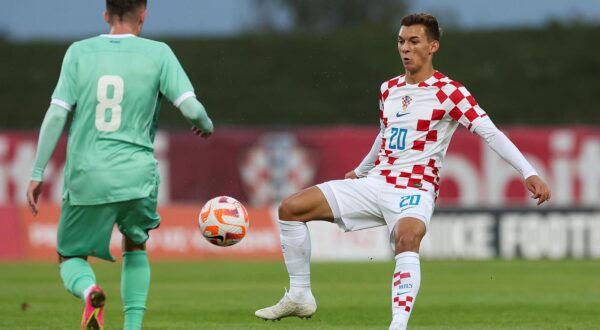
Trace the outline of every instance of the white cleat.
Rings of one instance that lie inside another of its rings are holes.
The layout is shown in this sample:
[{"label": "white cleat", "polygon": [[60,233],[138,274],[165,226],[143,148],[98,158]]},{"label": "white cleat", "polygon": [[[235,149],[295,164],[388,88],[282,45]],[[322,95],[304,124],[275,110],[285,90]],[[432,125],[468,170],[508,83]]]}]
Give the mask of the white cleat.
[{"label": "white cleat", "polygon": [[397,323],[392,322],[389,328],[389,330],[405,330],[406,328],[405,324]]},{"label": "white cleat", "polygon": [[309,303],[298,303],[291,300],[286,292],[284,296],[276,305],[258,310],[255,313],[256,316],[262,319],[275,321],[285,317],[294,316],[302,318],[310,318],[316,311],[317,307],[315,302]]}]

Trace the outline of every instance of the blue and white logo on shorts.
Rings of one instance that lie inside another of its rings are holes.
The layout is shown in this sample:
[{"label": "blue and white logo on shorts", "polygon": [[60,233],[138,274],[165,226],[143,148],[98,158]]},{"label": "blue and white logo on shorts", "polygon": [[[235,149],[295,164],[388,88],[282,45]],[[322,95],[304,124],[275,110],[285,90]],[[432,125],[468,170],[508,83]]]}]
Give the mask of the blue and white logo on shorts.
[{"label": "blue and white logo on shorts", "polygon": [[410,206],[416,206],[419,204],[421,197],[420,195],[409,195],[407,196],[403,196],[400,201],[399,206],[401,208],[407,207]]}]

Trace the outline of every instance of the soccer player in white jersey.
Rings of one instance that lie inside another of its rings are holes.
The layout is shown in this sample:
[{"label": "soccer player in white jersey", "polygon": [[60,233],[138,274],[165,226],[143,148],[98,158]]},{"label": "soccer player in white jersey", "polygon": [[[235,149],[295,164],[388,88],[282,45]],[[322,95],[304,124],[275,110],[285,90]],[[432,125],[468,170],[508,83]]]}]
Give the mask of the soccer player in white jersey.
[{"label": "soccer player in white jersey", "polygon": [[389,329],[405,329],[407,325],[420,285],[419,245],[429,225],[439,188],[439,172],[452,135],[459,123],[478,135],[497,153],[522,175],[526,186],[539,205],[550,199],[550,189],[509,139],[499,131],[464,86],[434,69],[432,59],[440,46],[440,31],[436,17],[422,13],[404,16],[398,38],[398,49],[406,73],[382,83],[379,112],[381,128],[371,150],[357,168],[345,175],[345,180],[330,181],[311,187],[285,199],[279,207],[279,220],[283,255],[290,279],[290,289],[276,305],[256,311],[255,315],[264,319],[274,320],[289,316],[310,317],[315,313],[317,306],[310,287],[310,239],[306,221],[325,220],[336,223],[343,230],[350,231],[386,225],[390,233],[390,240],[394,247],[396,264],[391,281],[391,301],[393,318]]}]

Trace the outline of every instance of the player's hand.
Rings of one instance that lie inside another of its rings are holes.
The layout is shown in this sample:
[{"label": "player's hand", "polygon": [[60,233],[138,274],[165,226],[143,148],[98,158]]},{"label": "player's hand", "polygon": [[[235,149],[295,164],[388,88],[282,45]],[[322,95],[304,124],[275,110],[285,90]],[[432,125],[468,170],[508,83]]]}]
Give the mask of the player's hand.
[{"label": "player's hand", "polygon": [[192,129],[193,133],[197,136],[199,136],[203,138],[207,138],[212,135],[212,132],[205,132],[198,128],[194,127],[192,127]]},{"label": "player's hand", "polygon": [[35,181],[31,180],[29,184],[27,191],[27,199],[29,207],[31,211],[34,216],[38,214],[39,209],[38,208],[38,200],[40,195],[42,191],[43,183],[42,181]]},{"label": "player's hand", "polygon": [[537,206],[545,202],[550,200],[551,196],[551,191],[547,184],[536,175],[534,175],[527,178],[525,182],[528,190],[532,193],[532,198],[537,200]]},{"label": "player's hand", "polygon": [[344,179],[357,179],[358,177],[354,171],[353,169],[352,171],[350,171],[345,174]]}]

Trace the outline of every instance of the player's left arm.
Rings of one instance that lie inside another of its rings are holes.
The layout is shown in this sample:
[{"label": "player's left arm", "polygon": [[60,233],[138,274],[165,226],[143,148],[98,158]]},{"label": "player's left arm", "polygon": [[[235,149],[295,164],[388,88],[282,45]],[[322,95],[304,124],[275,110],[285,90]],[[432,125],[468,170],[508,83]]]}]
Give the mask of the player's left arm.
[{"label": "player's left arm", "polygon": [[551,195],[550,187],[539,177],[537,173],[517,148],[494,124],[467,89],[459,83],[454,82],[450,85],[457,87],[453,91],[447,90],[455,96],[449,98],[445,103],[448,107],[449,114],[451,118],[471,131],[477,134],[485,140],[489,147],[508,163],[516,169],[524,178],[526,187],[532,194],[532,198],[537,199],[539,205],[550,199]]},{"label": "player's left arm", "polygon": [[184,116],[193,126],[192,130],[195,135],[202,137],[209,137],[214,131],[214,126],[205,109],[201,102],[194,97],[190,97],[185,100],[179,107],[180,111]]},{"label": "player's left arm", "polygon": [[38,212],[38,200],[42,191],[43,183],[43,173],[55,149],[66,123],[69,111],[63,107],[53,104],[51,104],[44,118],[40,131],[35,159],[30,182],[27,191],[27,200],[31,211],[35,216]]},{"label": "player's left arm", "polygon": [[214,132],[214,126],[204,106],[197,98],[192,85],[187,75],[172,50],[165,44],[163,46],[163,57],[160,78],[160,92],[164,95],[180,110],[182,114],[192,125],[192,130],[195,135],[202,137],[208,137]]},{"label": "player's left arm", "polygon": [[474,129],[474,132],[484,139],[488,146],[498,154],[503,159],[519,172],[523,176],[527,188],[531,193],[533,198],[538,200],[537,206],[551,199],[551,190],[547,184],[540,178],[535,170],[508,137],[496,127],[489,117],[481,120]]}]

